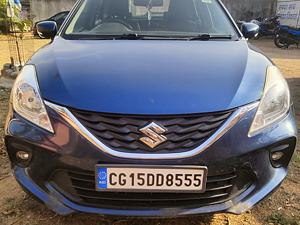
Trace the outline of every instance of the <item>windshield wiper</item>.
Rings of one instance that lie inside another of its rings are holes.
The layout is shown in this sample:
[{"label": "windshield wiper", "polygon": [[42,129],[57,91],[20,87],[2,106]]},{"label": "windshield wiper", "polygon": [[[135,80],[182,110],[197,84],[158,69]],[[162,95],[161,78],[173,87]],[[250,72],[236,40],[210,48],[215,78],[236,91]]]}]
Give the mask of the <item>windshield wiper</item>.
[{"label": "windshield wiper", "polygon": [[119,39],[134,40],[141,39],[144,37],[139,35],[135,33],[123,33],[125,34],[117,35],[91,35],[91,37],[83,37],[79,39],[82,40],[121,40]]},{"label": "windshield wiper", "polygon": [[117,40],[123,39],[130,40],[179,40],[183,39],[181,37],[163,36],[144,35],[140,35],[136,33],[124,33],[123,35],[117,36],[112,39]]},{"label": "windshield wiper", "polygon": [[126,33],[118,35],[94,35],[91,37],[84,37],[79,39],[82,40],[204,40],[204,41],[212,39],[232,39],[233,35],[219,35],[201,34],[194,36],[186,36],[188,37],[181,36],[177,37],[167,36],[156,36],[140,35],[136,33],[132,32],[133,33]]},{"label": "windshield wiper", "polygon": [[90,35],[92,36],[84,37],[79,38],[79,40],[113,40],[114,38],[114,36],[108,35]]},{"label": "windshield wiper", "polygon": [[141,36],[136,33],[125,33],[119,36],[114,37],[114,40],[118,40],[122,39],[129,40],[136,40],[141,39],[144,37],[142,36]]},{"label": "windshield wiper", "polygon": [[199,34],[199,35],[191,37],[187,37],[188,40],[203,40],[218,39],[231,39],[232,37],[232,35],[217,35],[203,34]]},{"label": "windshield wiper", "polygon": [[139,35],[136,33],[123,33],[125,34],[117,35],[91,35],[91,37],[83,37],[78,39],[81,40],[158,40],[175,39],[179,39],[177,38],[168,37],[156,36]]}]

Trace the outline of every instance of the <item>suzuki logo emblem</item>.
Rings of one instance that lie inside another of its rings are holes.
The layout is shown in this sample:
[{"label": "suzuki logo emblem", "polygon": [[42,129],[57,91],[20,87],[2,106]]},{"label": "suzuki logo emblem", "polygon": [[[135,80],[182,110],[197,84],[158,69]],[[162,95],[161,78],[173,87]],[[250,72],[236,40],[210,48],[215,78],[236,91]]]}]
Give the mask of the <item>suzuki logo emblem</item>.
[{"label": "suzuki logo emblem", "polygon": [[167,130],[153,122],[151,123],[145,127],[140,129],[141,132],[148,136],[149,137],[144,137],[140,138],[141,141],[147,145],[152,148],[156,147],[157,145],[167,140],[167,138],[161,134],[166,132]]}]

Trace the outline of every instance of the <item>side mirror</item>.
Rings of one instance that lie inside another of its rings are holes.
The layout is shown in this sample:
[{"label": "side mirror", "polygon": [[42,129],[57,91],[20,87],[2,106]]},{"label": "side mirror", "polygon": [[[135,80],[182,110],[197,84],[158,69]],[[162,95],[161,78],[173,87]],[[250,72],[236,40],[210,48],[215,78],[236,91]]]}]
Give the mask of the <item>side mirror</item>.
[{"label": "side mirror", "polygon": [[37,24],[37,32],[39,36],[39,37],[44,38],[49,38],[53,39],[55,36],[57,32],[57,26],[56,22],[52,21],[44,21]]},{"label": "side mirror", "polygon": [[243,23],[241,26],[241,31],[243,35],[245,38],[249,38],[249,39],[253,38],[258,35],[259,31],[259,26],[253,23]]}]

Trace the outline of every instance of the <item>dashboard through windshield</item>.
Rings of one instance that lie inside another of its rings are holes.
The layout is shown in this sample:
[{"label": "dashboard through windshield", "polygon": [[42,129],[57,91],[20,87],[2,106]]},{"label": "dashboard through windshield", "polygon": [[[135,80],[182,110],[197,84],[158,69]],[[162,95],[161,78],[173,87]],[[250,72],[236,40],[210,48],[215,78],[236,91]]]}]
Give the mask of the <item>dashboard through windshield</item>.
[{"label": "dashboard through windshield", "polygon": [[63,32],[62,36],[67,39],[87,39],[92,38],[107,39],[119,37],[131,39],[162,38],[188,38],[191,40],[202,40],[203,35],[209,39],[209,37],[230,39],[237,33],[232,23],[219,2],[216,0],[83,0],[77,7],[76,11],[68,22]]}]

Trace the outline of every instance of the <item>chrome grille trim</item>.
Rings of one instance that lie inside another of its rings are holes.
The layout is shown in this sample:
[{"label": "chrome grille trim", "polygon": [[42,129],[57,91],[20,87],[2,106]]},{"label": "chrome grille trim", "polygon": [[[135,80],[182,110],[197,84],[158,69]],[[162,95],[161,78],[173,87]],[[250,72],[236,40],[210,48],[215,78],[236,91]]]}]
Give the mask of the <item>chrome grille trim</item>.
[{"label": "chrome grille trim", "polygon": [[204,151],[214,143],[222,136],[232,127],[245,115],[251,110],[258,106],[259,102],[255,102],[241,107],[236,110],[228,119],[214,134],[198,147],[192,150],[184,152],[176,153],[147,153],[143,154],[139,153],[129,153],[116,151],[108,147],[101,142],[84,127],[77,119],[67,108],[45,101],[46,105],[54,110],[63,118],[73,127],[84,137],[90,142],[102,151],[106,153],[120,158],[139,159],[177,159],[191,157],[196,155]]}]

